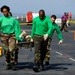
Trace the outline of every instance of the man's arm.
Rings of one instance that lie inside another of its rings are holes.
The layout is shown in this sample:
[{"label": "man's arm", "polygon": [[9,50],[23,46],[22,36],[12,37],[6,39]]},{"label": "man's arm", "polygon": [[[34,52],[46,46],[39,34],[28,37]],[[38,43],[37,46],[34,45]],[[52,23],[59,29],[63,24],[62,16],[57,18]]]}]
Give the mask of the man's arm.
[{"label": "man's arm", "polygon": [[58,26],[57,24],[56,29],[57,35],[59,40],[63,40],[62,35],[62,34],[59,27]]},{"label": "man's arm", "polygon": [[19,22],[16,20],[14,21],[15,27],[14,25],[15,29],[15,33],[16,39],[22,41],[22,38],[19,37],[20,33],[21,35],[21,30]]}]

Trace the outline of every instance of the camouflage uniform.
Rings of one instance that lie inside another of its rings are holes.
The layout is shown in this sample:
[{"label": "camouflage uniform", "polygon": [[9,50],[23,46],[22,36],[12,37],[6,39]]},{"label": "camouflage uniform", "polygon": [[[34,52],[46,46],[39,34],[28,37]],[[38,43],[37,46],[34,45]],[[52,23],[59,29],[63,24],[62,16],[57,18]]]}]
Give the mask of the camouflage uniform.
[{"label": "camouflage uniform", "polygon": [[50,45],[52,40],[53,39],[49,38],[46,51],[46,55],[44,60],[45,62],[49,62],[50,58]]},{"label": "camouflage uniform", "polygon": [[16,42],[16,40],[14,34],[2,34],[1,37],[2,45],[5,52],[6,62],[7,64],[14,63],[15,63],[15,50],[16,46],[15,48]]},{"label": "camouflage uniform", "polygon": [[34,45],[35,49],[34,62],[36,63],[41,62],[42,64],[45,58],[46,53],[47,49],[48,41],[48,38],[45,42],[43,36],[34,35]]}]

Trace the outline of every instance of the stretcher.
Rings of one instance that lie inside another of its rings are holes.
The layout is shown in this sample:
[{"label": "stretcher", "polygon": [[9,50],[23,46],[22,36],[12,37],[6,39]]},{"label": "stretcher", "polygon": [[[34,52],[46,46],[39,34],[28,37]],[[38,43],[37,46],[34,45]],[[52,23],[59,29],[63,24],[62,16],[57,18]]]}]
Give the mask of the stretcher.
[{"label": "stretcher", "polygon": [[18,42],[18,46],[21,50],[22,47],[26,48],[30,48],[30,51],[32,51],[32,49],[34,46],[34,42],[30,42],[22,41],[23,42]]},{"label": "stretcher", "polygon": [[23,41],[19,41],[18,44],[19,49],[20,48],[25,47],[26,48],[30,48],[30,51],[32,51],[32,49],[34,46],[34,42],[29,41],[31,40],[30,35],[26,35],[28,34],[24,31],[23,30],[21,34],[22,35],[18,36],[23,38]]}]

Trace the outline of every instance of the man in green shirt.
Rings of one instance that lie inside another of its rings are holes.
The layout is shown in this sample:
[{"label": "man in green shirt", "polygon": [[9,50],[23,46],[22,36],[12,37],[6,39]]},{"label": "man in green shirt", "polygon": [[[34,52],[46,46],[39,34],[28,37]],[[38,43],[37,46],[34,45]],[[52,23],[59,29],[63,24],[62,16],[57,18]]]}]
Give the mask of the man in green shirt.
[{"label": "man in green shirt", "polygon": [[[51,22],[50,18],[46,16],[45,15],[45,11],[44,10],[40,10],[39,12],[39,16],[35,18],[34,17],[33,23],[31,37],[31,42],[33,38],[34,42],[34,46],[35,50],[34,60],[35,66],[33,66],[33,70],[36,72],[43,70],[44,68],[43,63],[45,56],[48,42],[49,39],[48,38],[50,34],[51,30],[52,23]],[[42,69],[41,68],[42,66]]]},{"label": "man in green shirt", "polygon": [[59,44],[62,44],[63,40],[61,32],[59,26],[55,23],[56,17],[56,15],[52,15],[51,18],[52,23],[52,27],[51,32],[49,36],[49,41],[48,42],[46,54],[45,59],[46,65],[49,65],[50,55],[50,46],[53,35],[55,31],[56,31],[59,41],[58,45]]},{"label": "man in green shirt", "polygon": [[[13,17],[9,16],[10,8],[7,6],[2,6],[1,9],[1,13],[2,11],[3,15],[4,16],[0,17],[0,29],[2,33],[1,35],[1,39],[4,51],[5,51],[5,56],[7,65],[6,70],[13,69],[11,70],[16,70],[15,63],[15,54],[16,44],[16,40],[21,40],[23,39],[18,36],[22,33],[21,32],[19,25],[15,20]],[[16,38],[15,39],[15,37],[16,37]]]}]

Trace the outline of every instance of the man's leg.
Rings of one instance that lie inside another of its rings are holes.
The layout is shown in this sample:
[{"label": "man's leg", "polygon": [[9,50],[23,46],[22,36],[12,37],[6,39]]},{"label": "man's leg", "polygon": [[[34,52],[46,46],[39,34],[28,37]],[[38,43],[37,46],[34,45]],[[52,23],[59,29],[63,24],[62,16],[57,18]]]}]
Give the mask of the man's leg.
[{"label": "man's leg", "polygon": [[42,37],[40,36],[35,35],[34,38],[34,46],[35,50],[34,59],[35,67],[34,65],[33,69],[35,72],[40,71],[41,60],[40,62],[41,55],[40,50],[41,52],[41,45]]},{"label": "man's leg", "polygon": [[49,65],[50,57],[50,45],[52,40],[53,39],[49,38],[46,51],[46,55],[44,60],[46,65]]},{"label": "man's leg", "polygon": [[10,60],[12,67],[13,70],[16,70],[15,63],[15,51],[16,47],[14,46],[16,46],[16,42],[15,37],[10,37],[9,40],[9,46],[10,56]]},{"label": "man's leg", "polygon": [[44,68],[43,61],[45,60],[47,48],[49,38],[45,41],[43,40],[42,44],[41,47],[42,45],[41,54],[41,63],[43,70]]},{"label": "man's leg", "polygon": [[15,64],[19,63],[18,62],[18,53],[19,49],[17,45],[16,44],[15,56]]},{"label": "man's leg", "polygon": [[6,70],[9,70],[10,68],[10,56],[9,49],[8,40],[8,36],[6,36],[2,35],[1,40],[4,52],[5,57],[6,59],[6,63],[7,65]]},{"label": "man's leg", "polygon": [[64,23],[62,22],[60,30],[61,32],[64,28]]},{"label": "man's leg", "polygon": [[67,32],[68,32],[67,26],[65,22],[64,24],[64,31]]}]

